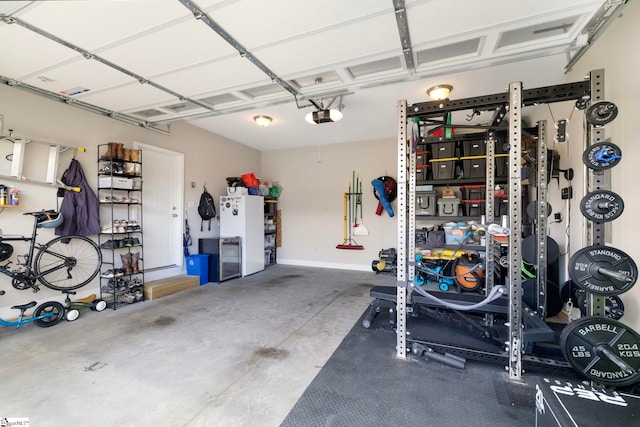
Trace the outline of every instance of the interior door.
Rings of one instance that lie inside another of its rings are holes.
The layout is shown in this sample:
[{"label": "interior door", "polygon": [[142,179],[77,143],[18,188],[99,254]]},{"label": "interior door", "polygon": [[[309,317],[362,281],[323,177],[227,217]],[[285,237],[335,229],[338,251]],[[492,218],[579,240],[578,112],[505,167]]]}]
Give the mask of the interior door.
[{"label": "interior door", "polygon": [[184,154],[141,143],[134,143],[136,147],[142,149],[143,203],[143,232],[144,266],[145,272],[158,277],[167,277],[181,273],[183,257],[182,238],[184,177]]}]

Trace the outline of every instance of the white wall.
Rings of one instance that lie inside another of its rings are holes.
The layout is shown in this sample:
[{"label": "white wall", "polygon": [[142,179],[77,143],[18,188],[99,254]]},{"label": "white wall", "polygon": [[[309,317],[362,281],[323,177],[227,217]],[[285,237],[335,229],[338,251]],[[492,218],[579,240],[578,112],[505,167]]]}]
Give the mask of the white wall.
[{"label": "white wall", "polygon": [[[86,147],[88,151],[77,156],[91,185],[95,188],[97,181],[97,146],[109,142],[121,142],[131,149],[134,141],[157,146],[183,153],[185,157],[185,172],[184,176],[185,208],[191,200],[195,207],[186,210],[194,244],[191,248],[191,253],[197,253],[197,242],[199,237],[215,237],[219,235],[218,227],[213,226],[211,231],[200,232],[200,220],[196,209],[203,184],[206,183],[209,191],[215,198],[226,193],[226,177],[239,175],[251,171],[260,174],[260,152],[256,150],[187,124],[177,122],[171,126],[171,136],[139,128],[13,88],[2,85],[0,89],[0,114],[4,118],[3,132],[14,129],[14,136],[38,139],[75,147]],[[56,187],[15,181],[0,178],[0,183],[14,186],[22,191],[22,209],[6,209],[0,213],[0,228],[7,234],[30,234],[32,223],[30,218],[22,217],[22,212],[56,208]],[[39,302],[52,299],[62,300],[61,294],[42,287],[40,292],[34,294],[29,290],[20,291],[13,288],[8,277],[0,275],[0,289],[5,290],[7,295],[0,296],[0,316],[5,318],[17,316],[17,311],[8,309],[11,305],[28,302],[33,299]],[[78,291],[78,298],[99,291],[98,279],[93,283]],[[42,230],[39,240],[43,242],[54,236],[52,230]],[[60,175],[70,163],[67,157],[60,165]],[[15,244],[16,253],[27,253],[19,244]],[[0,162],[4,162],[5,153],[0,153]],[[191,188],[191,181],[196,183],[195,188]],[[30,164],[28,155],[24,164]]]},{"label": "white wall", "polygon": [[[619,108],[618,117],[605,128],[606,136],[622,150],[623,158],[619,165],[610,170],[611,178],[611,190],[619,194],[624,200],[625,210],[621,217],[611,223],[610,244],[630,255],[636,263],[640,263],[640,243],[636,217],[640,212],[640,201],[637,190],[640,181],[639,166],[637,162],[640,157],[640,145],[638,141],[638,117],[640,117],[640,85],[638,81],[638,70],[640,66],[640,58],[637,54],[637,48],[640,44],[640,2],[630,2],[625,11],[590,48],[567,75],[568,82],[578,80],[592,70],[605,69],[605,99],[614,102]],[[582,161],[583,146],[577,143],[569,145],[569,164],[576,170],[578,179],[574,186],[574,201],[572,210],[571,237],[572,252],[586,245],[583,239],[582,226],[584,222],[579,212],[579,202],[583,196],[582,172],[584,168]],[[621,295],[625,308],[625,315],[621,321],[640,332],[640,285],[636,284],[630,291]]]},{"label": "white wall", "polygon": [[[375,213],[378,203],[372,192],[371,180],[384,175],[397,178],[397,141],[393,139],[380,140],[328,145],[295,149],[267,151],[262,153],[262,178],[269,181],[279,181],[284,187],[278,206],[282,211],[282,247],[278,249],[278,263],[371,271],[371,264],[382,248],[397,247],[397,227],[395,219],[384,213],[379,217]],[[336,249],[336,245],[343,243],[343,193],[347,191],[354,170],[361,175],[363,186],[363,221],[369,232],[369,236],[355,236],[356,243],[364,246],[364,250],[352,250]],[[395,212],[396,204],[392,203]]]}]

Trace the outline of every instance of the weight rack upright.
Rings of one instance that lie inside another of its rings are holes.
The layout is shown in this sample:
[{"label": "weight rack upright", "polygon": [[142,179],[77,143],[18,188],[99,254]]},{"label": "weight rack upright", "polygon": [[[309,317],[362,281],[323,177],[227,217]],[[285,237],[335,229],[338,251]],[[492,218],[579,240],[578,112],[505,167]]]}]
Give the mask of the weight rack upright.
[{"label": "weight rack upright", "polygon": [[[509,214],[512,233],[519,237],[522,213],[521,200],[522,185],[520,169],[522,127],[521,122],[521,111],[523,106],[583,99],[595,88],[589,80],[524,90],[520,82],[510,83],[507,92],[458,100],[433,101],[409,105],[405,99],[397,102],[398,138],[397,202],[398,206],[397,224],[398,238],[397,246],[396,319],[396,357],[407,358],[407,301],[415,271],[415,221],[416,157],[408,137],[408,123],[415,118],[426,120],[443,117],[450,113],[463,110],[494,111],[494,121],[485,128],[495,130],[500,120],[507,113],[509,117],[508,132],[509,149],[508,160]],[[522,360],[523,356],[522,321],[523,312],[520,268],[522,256],[519,238],[510,238],[508,245],[508,289],[508,319],[507,368],[510,379],[520,380],[523,372]],[[546,186],[539,200],[536,212],[546,211]],[[543,288],[538,300],[539,315],[544,315],[544,295],[547,291]],[[487,163],[493,163],[493,149],[489,148]],[[487,238],[487,255],[493,251]],[[493,219],[493,207],[486,209],[492,215],[486,219]],[[546,151],[539,151],[538,157],[546,157]],[[493,271],[486,270],[486,277],[492,277]],[[543,171],[540,175],[546,185],[546,175]],[[539,234],[538,238],[543,237],[546,242],[546,234]],[[494,142],[490,132],[488,141]],[[542,228],[541,233],[546,233],[546,226]],[[491,260],[486,268],[495,264]],[[542,287],[546,287],[546,282],[542,282]]]}]

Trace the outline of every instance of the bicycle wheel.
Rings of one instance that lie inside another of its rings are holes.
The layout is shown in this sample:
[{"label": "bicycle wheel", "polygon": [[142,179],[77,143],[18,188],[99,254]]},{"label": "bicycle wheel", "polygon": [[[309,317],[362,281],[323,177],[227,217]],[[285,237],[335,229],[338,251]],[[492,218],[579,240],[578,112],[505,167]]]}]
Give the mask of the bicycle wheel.
[{"label": "bicycle wheel", "polygon": [[42,304],[35,309],[34,313],[34,317],[38,317],[44,314],[51,313],[51,316],[40,319],[35,320],[34,322],[37,326],[44,327],[49,327],[53,326],[62,320],[65,314],[65,308],[61,303],[53,301],[49,301]]},{"label": "bicycle wheel", "polygon": [[88,237],[74,235],[72,236],[60,236],[41,246],[36,256],[34,264],[34,270],[39,281],[45,286],[54,290],[72,290],[77,289],[89,283],[99,274],[102,261],[102,254],[97,244]]}]

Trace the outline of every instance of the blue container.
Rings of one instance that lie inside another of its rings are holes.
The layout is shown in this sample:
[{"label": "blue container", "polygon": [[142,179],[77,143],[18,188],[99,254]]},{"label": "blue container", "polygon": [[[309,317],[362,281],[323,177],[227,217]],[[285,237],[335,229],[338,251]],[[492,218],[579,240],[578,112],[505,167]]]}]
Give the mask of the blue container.
[{"label": "blue container", "polygon": [[187,269],[187,274],[190,275],[200,276],[200,285],[203,285],[209,282],[208,273],[209,269],[208,266],[209,254],[194,254],[186,257]]}]

